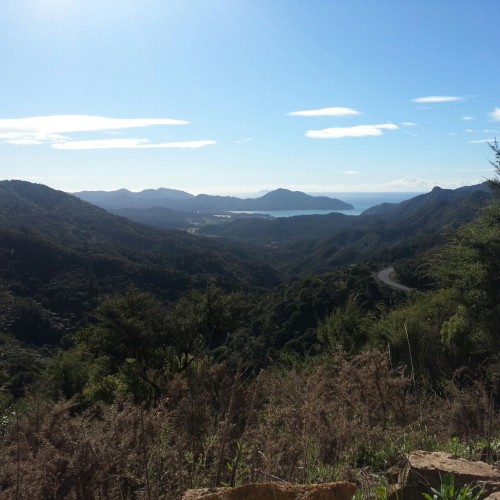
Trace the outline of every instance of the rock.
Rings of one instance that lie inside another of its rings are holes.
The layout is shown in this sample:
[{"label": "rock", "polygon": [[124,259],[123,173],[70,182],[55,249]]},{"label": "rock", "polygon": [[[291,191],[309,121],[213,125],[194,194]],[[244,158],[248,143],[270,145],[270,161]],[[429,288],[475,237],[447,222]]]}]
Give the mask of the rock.
[{"label": "rock", "polygon": [[455,485],[461,487],[469,484],[473,485],[477,484],[484,488],[486,493],[492,495],[500,490],[500,473],[493,467],[485,462],[477,461],[470,461],[442,452],[433,452],[417,451],[412,453],[401,467],[399,471],[397,484],[389,486],[388,500],[422,500],[422,493],[431,493],[431,488],[440,489],[443,477],[447,475],[453,475],[455,479]]},{"label": "rock", "polygon": [[495,491],[485,498],[484,500],[500,500],[500,491]]},{"label": "rock", "polygon": [[299,485],[284,483],[256,483],[243,485],[235,488],[209,488],[188,490],[183,497],[183,500],[196,500],[200,499],[205,500],[351,500],[356,491],[356,486],[348,482],[337,482],[331,483],[303,485]]}]

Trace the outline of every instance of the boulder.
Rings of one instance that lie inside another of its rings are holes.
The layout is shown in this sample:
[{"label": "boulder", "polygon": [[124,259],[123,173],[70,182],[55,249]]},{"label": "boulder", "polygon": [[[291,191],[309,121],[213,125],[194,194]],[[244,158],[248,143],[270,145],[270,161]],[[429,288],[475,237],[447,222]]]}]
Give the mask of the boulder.
[{"label": "boulder", "polygon": [[232,488],[209,488],[188,490],[183,497],[183,500],[196,500],[200,499],[205,500],[351,500],[356,491],[356,486],[348,482],[337,482],[333,483],[299,485],[284,483],[258,483],[248,484]]},{"label": "boulder", "polygon": [[435,452],[417,451],[412,453],[402,465],[399,471],[397,484],[389,486],[388,500],[422,500],[422,493],[431,493],[431,488],[440,489],[443,476],[453,475],[456,486],[460,488],[468,484],[473,485],[478,485],[484,488],[486,495],[492,495],[500,490],[500,473],[487,463],[479,461],[470,461],[442,452]]}]

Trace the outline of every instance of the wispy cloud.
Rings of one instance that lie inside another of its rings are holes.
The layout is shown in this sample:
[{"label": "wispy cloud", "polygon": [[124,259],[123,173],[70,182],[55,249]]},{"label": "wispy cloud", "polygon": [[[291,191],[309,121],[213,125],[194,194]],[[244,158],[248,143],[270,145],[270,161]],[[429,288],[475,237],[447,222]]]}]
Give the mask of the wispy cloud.
[{"label": "wispy cloud", "polygon": [[[78,147],[78,143],[107,142],[105,141],[80,141],[71,139],[67,134],[82,133],[96,133],[138,128],[158,126],[187,125],[189,121],[166,118],[116,118],[88,115],[50,115],[43,116],[8,119],[0,119],[0,140],[9,144],[22,145],[34,145],[47,143],[58,149],[85,149]],[[111,145],[110,147],[118,147]]]},{"label": "wispy cloud", "polygon": [[44,135],[61,134],[75,132],[85,132],[111,130],[146,127],[152,126],[181,125],[189,124],[189,121],[163,118],[113,118],[89,115],[51,115],[47,116],[30,117],[13,119],[0,119],[0,132],[23,133],[40,134]]},{"label": "wispy cloud", "polygon": [[482,139],[478,140],[474,140],[468,142],[471,144],[477,144],[490,143],[494,143],[495,139]]},{"label": "wispy cloud", "polygon": [[426,97],[421,97],[412,99],[412,102],[419,103],[438,103],[453,102],[462,101],[465,99],[464,98],[456,96],[424,96]]},{"label": "wispy cloud", "polygon": [[71,141],[52,144],[53,149],[75,150],[113,149],[196,149],[215,144],[217,141],[209,140],[185,141],[162,143],[151,143],[147,140],[143,139],[107,139],[103,140]]},{"label": "wispy cloud", "polygon": [[463,115],[462,120],[467,121],[472,121],[476,119],[474,116],[464,116]]},{"label": "wispy cloud", "polygon": [[294,111],[287,114],[290,116],[315,117],[328,117],[341,116],[358,115],[361,113],[353,108],[341,107],[328,107],[330,108],[325,108],[313,110]]},{"label": "wispy cloud", "polygon": [[415,177],[406,177],[404,178],[396,179],[385,184],[389,191],[428,191],[437,186],[446,189],[455,189],[463,186],[479,184],[485,180],[479,178],[457,179],[423,179]]},{"label": "wispy cloud", "polygon": [[400,123],[401,126],[406,127],[414,127],[419,126],[415,123],[411,122],[404,122]]},{"label": "wispy cloud", "polygon": [[384,130],[395,130],[400,129],[396,124],[386,123],[388,124],[370,125],[362,125],[350,127],[340,127],[328,128],[320,130],[309,130],[305,133],[307,137],[317,139],[335,139],[353,137],[382,136]]},{"label": "wispy cloud", "polygon": [[492,120],[496,121],[500,121],[500,108],[494,108],[494,109],[489,115]]}]

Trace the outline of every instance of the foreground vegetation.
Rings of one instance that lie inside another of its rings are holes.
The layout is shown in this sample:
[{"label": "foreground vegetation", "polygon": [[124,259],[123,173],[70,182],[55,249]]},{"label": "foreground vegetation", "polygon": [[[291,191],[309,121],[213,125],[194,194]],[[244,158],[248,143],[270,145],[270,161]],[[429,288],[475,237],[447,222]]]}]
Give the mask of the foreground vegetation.
[{"label": "foreground vegetation", "polygon": [[[172,302],[135,288],[102,297],[91,321],[65,338],[63,347],[33,347],[10,335],[0,336],[0,493],[8,498],[179,498],[186,488],[257,481],[318,482],[349,478],[361,484],[365,493],[385,483],[384,472],[413,449],[443,449],[468,458],[497,459],[500,452],[500,337],[500,181],[491,181],[495,199],[473,221],[452,234],[447,243],[420,259],[418,271],[402,264],[400,272],[426,287],[407,295],[380,289],[373,280],[369,264],[348,267],[325,275],[290,281],[270,291],[223,289],[215,282],[200,290],[193,289]],[[500,149],[494,144],[494,167],[500,176]]]}]

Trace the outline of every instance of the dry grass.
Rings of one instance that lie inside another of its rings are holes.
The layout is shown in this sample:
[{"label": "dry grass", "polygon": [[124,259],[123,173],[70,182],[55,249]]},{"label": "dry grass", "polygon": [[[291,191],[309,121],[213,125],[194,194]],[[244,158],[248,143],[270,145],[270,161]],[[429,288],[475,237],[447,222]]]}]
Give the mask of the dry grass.
[{"label": "dry grass", "polygon": [[52,401],[31,395],[17,414],[9,414],[1,440],[0,463],[0,497],[5,498],[66,498],[70,499],[149,498],[179,498],[186,488],[215,485],[218,475],[222,483],[240,484],[253,481],[319,482],[340,479],[356,479],[362,482],[415,448],[429,448],[454,436],[469,440],[483,438],[499,430],[499,415],[491,410],[491,401],[485,389],[476,383],[463,387],[450,384],[445,397],[417,396],[407,378],[391,370],[385,354],[372,353],[348,358],[340,354],[290,371],[268,371],[255,378],[220,365],[199,364],[186,376],[173,378],[165,389],[166,397],[152,408],[143,408],[126,400],[79,412],[72,401]]}]

